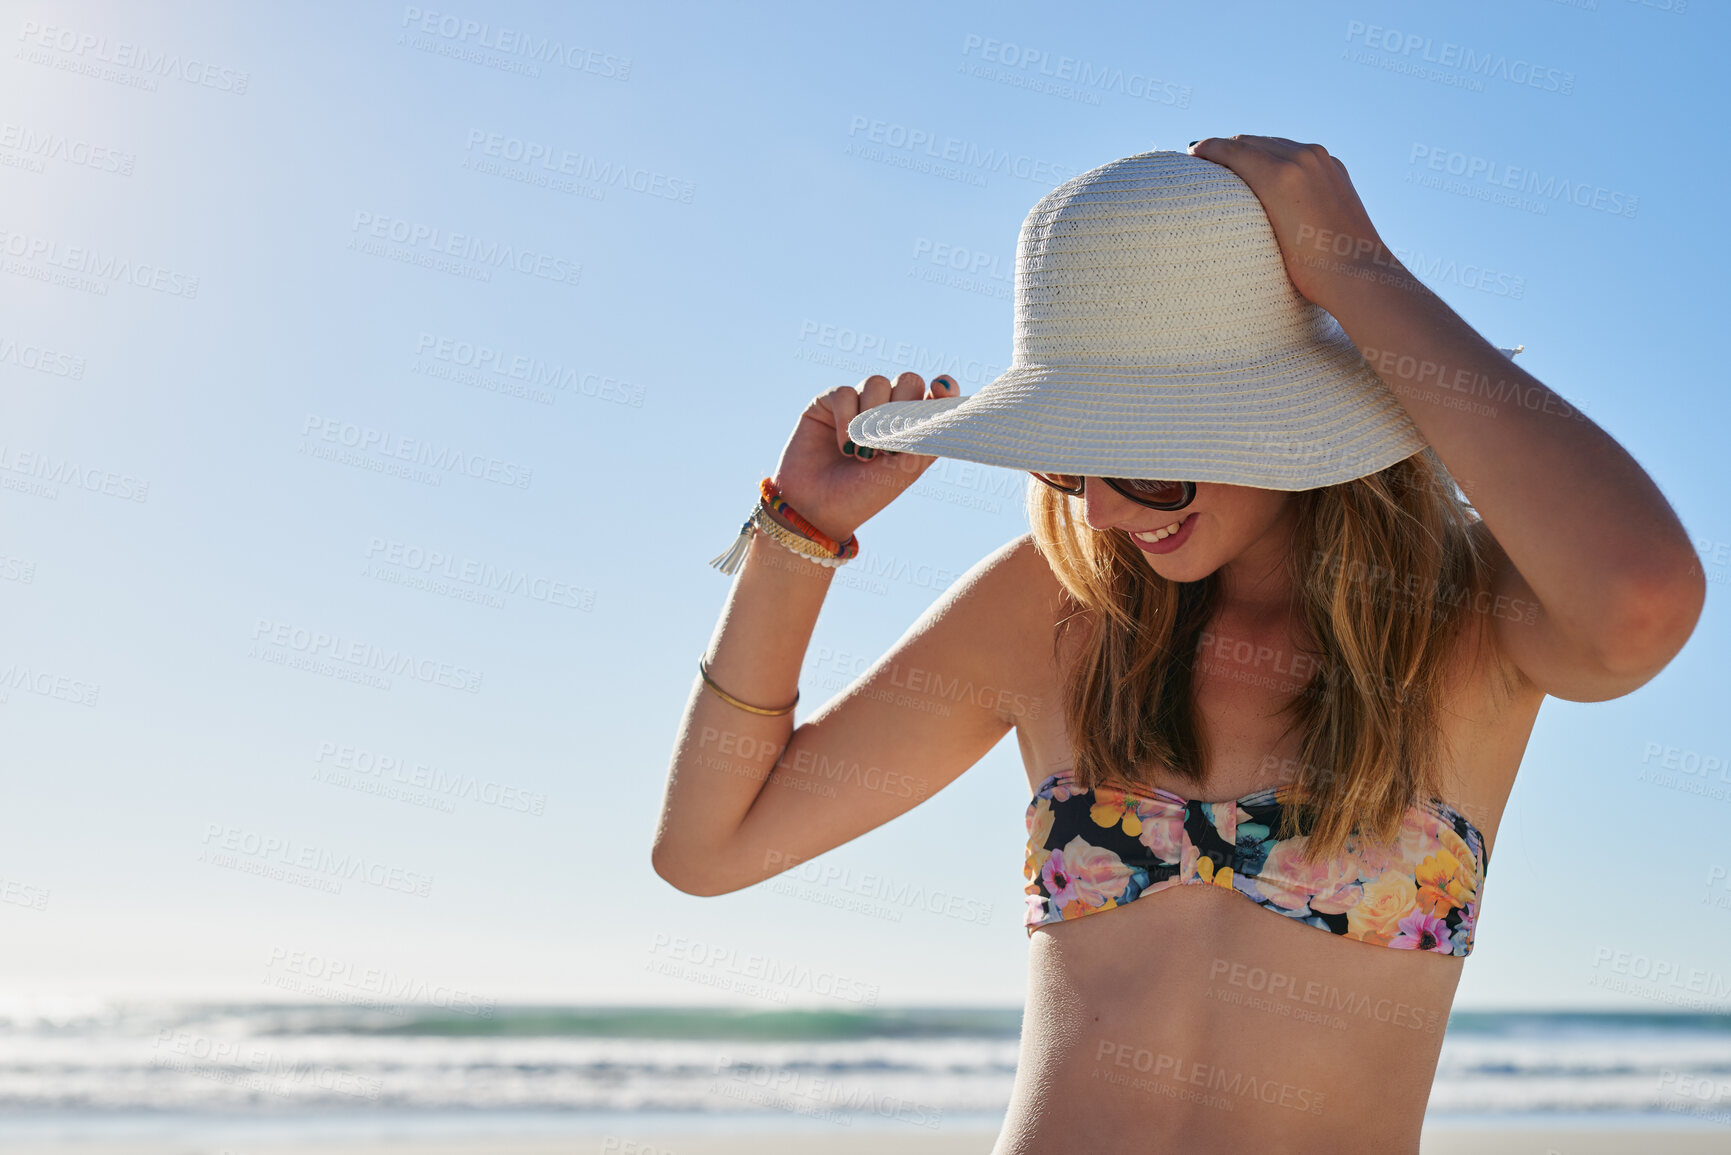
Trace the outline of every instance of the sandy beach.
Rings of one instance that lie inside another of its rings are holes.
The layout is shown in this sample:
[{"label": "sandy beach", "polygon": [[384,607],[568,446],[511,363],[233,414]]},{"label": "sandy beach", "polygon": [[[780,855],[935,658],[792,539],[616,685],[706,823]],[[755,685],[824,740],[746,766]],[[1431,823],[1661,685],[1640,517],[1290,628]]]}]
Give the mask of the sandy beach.
[{"label": "sandy beach", "polygon": [[[266,1144],[249,1142],[241,1146],[206,1142],[98,1141],[43,1142],[9,1147],[13,1155],[348,1155],[811,1155],[872,1155],[889,1150],[898,1155],[989,1155],[996,1133],[985,1131],[922,1136],[886,1131],[845,1135],[815,1131],[742,1134],[724,1137],[705,1137],[688,1133],[522,1139],[496,1137],[446,1141],[417,1138],[394,1141]],[[1667,1155],[1704,1155],[1731,1152],[1731,1130],[1717,1131],[1610,1129],[1596,1131],[1534,1127],[1503,1130],[1454,1128],[1426,1130],[1420,1155],[1616,1155],[1663,1152]]]}]

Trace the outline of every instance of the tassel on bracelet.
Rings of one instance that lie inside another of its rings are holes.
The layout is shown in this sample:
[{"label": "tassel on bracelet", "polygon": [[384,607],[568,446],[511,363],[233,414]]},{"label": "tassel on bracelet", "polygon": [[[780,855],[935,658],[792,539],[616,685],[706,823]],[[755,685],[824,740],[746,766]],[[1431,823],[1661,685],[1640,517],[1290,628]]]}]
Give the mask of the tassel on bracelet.
[{"label": "tassel on bracelet", "polygon": [[[787,503],[771,479],[766,477],[760,484],[760,500],[745,520],[731,546],[710,561],[709,565],[730,576],[738,570],[748,552],[753,528],[757,529],[790,551],[816,564],[836,569],[858,554],[857,535],[849,537],[846,542],[837,543],[814,526]],[[768,513],[773,508],[806,533],[791,530],[777,522]]]}]

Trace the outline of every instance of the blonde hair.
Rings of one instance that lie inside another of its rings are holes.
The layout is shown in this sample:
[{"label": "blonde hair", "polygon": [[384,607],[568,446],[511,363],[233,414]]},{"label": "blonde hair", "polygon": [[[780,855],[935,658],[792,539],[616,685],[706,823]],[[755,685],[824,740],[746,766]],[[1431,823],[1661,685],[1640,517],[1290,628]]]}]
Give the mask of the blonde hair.
[{"label": "blonde hair", "polygon": [[[1352,833],[1386,842],[1395,838],[1408,807],[1436,795],[1443,757],[1438,704],[1451,643],[1488,586],[1496,545],[1429,447],[1387,468],[1345,483],[1292,493],[1296,513],[1288,571],[1315,670],[1283,707],[1301,733],[1297,771],[1277,838],[1306,834],[1305,859],[1338,854]],[[1093,530],[1080,518],[1081,503],[1031,479],[1028,506],[1034,541],[1068,595],[1070,612],[1058,623],[1059,636],[1078,629],[1074,664],[1065,674],[1065,710],[1078,782],[1085,790],[1115,781],[1146,787],[1150,762],[1191,783],[1204,782],[1210,756],[1194,703],[1194,663],[1218,602],[1218,573],[1183,584],[1159,577],[1124,532]]]}]

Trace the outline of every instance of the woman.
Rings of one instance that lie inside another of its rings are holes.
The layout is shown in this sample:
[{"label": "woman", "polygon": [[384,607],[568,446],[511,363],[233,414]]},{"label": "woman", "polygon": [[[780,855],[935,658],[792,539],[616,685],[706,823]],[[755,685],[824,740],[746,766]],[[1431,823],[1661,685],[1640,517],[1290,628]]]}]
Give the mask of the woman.
[{"label": "woman", "polygon": [[[1484,340],[1388,255],[1340,163],[1319,146],[1244,135],[1115,161],[1060,185],[1029,213],[1018,248],[1016,356],[1005,375],[966,399],[947,378],[873,376],[810,403],[724,569],[744,560],[684,715],[652,859],[659,874],[684,892],[713,896],[750,885],[878,827],[951,781],[1014,728],[1028,773],[1030,985],[1016,1085],[997,1153],[1173,1151],[1415,1152],[1448,1013],[1474,933],[1499,820],[1543,696],[1601,702],[1650,680],[1685,644],[1703,604],[1704,580],[1685,531],[1652,481],[1615,441]],[[1032,528],[956,581],[870,671],[796,728],[788,720],[803,656],[833,570],[858,548],[852,534],[942,454],[1029,470]],[[935,711],[907,707],[908,687],[971,684],[1000,690]]]}]

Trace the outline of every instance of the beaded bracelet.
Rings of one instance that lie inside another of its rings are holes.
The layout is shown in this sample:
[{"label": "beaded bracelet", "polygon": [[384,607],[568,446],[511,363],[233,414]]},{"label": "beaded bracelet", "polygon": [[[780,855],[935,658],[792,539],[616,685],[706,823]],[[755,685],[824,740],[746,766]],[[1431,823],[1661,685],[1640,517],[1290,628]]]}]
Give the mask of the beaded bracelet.
[{"label": "beaded bracelet", "polygon": [[760,505],[753,512],[751,520],[753,525],[771,539],[788,550],[807,560],[819,565],[832,568],[845,564],[848,559],[836,557],[824,551],[822,546],[775,521],[764,506]]},{"label": "beaded bracelet", "polygon": [[[770,537],[809,560],[831,567],[837,567],[858,555],[857,535],[850,535],[846,542],[837,543],[801,515],[787,502],[771,478],[765,476],[760,483],[760,500],[746,519],[731,547],[708,563],[725,574],[733,574],[738,568],[747,554],[752,528],[763,528]],[[823,550],[826,556],[821,556],[789,543],[782,535],[791,533],[768,517],[766,510],[772,510],[788,520],[811,542]]]}]

